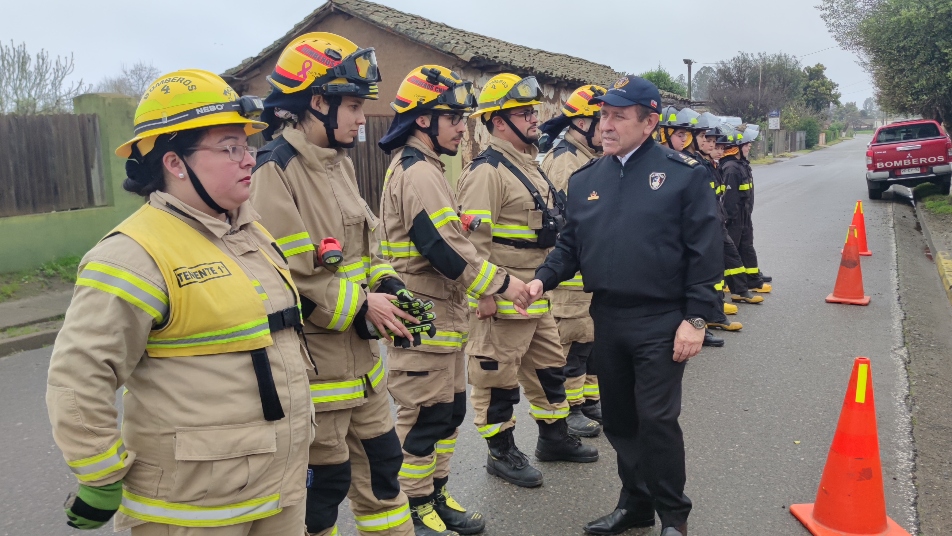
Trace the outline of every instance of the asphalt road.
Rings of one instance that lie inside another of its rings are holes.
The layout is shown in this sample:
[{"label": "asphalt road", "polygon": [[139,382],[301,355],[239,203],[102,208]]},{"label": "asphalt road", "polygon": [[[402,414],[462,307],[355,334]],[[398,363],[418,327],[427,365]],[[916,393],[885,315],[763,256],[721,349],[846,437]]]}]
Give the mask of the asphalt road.
[{"label": "asphalt road", "polygon": [[[729,341],[724,349],[705,349],[686,369],[682,423],[686,438],[688,473],[687,493],[696,504],[690,522],[692,536],[731,535],[808,535],[787,509],[791,503],[813,502],[838,417],[854,357],[871,357],[888,514],[913,534],[916,524],[912,478],[913,452],[897,288],[896,251],[892,222],[895,203],[866,203],[866,220],[872,257],[863,258],[862,267],[866,291],[873,299],[868,307],[825,304],[824,298],[833,288],[843,243],[856,199],[865,199],[864,166],[865,139],[858,139],[782,163],[755,168],[756,200],[754,219],[761,268],[774,278],[774,291],[762,305],[741,305],[742,332],[723,334]],[[76,534],[63,524],[61,504],[75,483],[52,440],[43,398],[49,348],[0,359],[0,507],[0,536]],[[586,521],[612,510],[617,500],[618,483],[613,452],[604,437],[588,441],[600,448],[602,459],[592,464],[539,463],[545,474],[545,486],[532,490],[520,489],[488,476],[484,469],[486,448],[468,419],[459,439],[450,488],[462,504],[482,510],[489,523],[485,535],[528,536],[577,535]],[[531,457],[537,433],[524,404],[518,408],[517,442]],[[355,534],[351,515],[342,508],[341,534]],[[659,534],[658,527],[629,534]]]}]

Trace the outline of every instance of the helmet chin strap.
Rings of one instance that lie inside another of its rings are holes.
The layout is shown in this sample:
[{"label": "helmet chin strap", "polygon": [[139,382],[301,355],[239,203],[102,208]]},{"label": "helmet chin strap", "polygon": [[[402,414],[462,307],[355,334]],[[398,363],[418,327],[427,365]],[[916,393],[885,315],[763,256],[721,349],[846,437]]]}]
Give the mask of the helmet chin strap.
[{"label": "helmet chin strap", "polygon": [[602,145],[595,145],[593,141],[597,126],[597,122],[592,117],[592,122],[587,130],[583,130],[576,126],[574,122],[570,122],[570,128],[583,135],[588,146],[596,152],[602,152]]},{"label": "helmet chin strap", "polygon": [[438,141],[439,131],[439,115],[433,112],[430,116],[430,124],[426,131],[432,143],[435,152],[438,155],[446,154],[450,156],[455,156],[456,152],[449,153]]},{"label": "helmet chin strap", "polygon": [[340,96],[323,96],[322,98],[327,102],[329,109],[328,113],[324,114],[308,103],[308,111],[324,125],[330,148],[353,148],[356,144],[356,139],[349,143],[343,143],[337,140],[335,136],[335,132],[338,127],[338,112],[342,99]]},{"label": "helmet chin strap", "polygon": [[508,125],[521,141],[527,145],[535,145],[538,140],[533,140],[529,138],[520,130],[512,123],[508,115],[500,113],[497,115],[502,118],[507,125]]},{"label": "helmet chin strap", "polygon": [[208,207],[220,214],[224,214],[228,211],[216,203],[204,187],[201,182],[182,156],[180,154],[179,157],[185,166],[188,175],[191,183],[201,199]]}]

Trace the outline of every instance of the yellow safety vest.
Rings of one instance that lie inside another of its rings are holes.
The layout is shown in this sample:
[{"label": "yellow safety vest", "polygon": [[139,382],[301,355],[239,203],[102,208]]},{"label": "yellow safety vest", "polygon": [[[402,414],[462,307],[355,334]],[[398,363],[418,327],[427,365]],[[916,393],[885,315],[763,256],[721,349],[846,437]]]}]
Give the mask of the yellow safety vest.
[{"label": "yellow safety vest", "polygon": [[[168,314],[165,321],[150,332],[146,349],[148,356],[156,358],[209,355],[256,350],[272,345],[268,317],[255,283],[227,254],[189,225],[173,215],[149,205],[145,205],[113,230],[110,234],[122,233],[132,238],[148,252],[162,272],[168,291]],[[289,271],[277,266],[266,253],[261,252],[278,271],[289,285],[292,279]],[[260,229],[270,238],[269,234],[259,225]]]}]

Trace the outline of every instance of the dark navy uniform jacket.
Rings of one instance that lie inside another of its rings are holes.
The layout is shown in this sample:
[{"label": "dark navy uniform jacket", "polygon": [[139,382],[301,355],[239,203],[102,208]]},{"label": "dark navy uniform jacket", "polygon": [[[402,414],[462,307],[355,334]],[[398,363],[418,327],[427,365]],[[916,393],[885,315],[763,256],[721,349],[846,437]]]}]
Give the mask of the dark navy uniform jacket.
[{"label": "dark navy uniform jacket", "polygon": [[585,291],[593,293],[593,311],[602,306],[633,309],[633,314],[646,316],[683,309],[686,317],[713,318],[713,312],[723,306],[714,286],[723,280],[723,248],[715,198],[708,171],[693,158],[661,146],[650,138],[628,159],[623,168],[618,157],[606,156],[592,161],[575,172],[569,180],[566,223],[554,248],[536,274],[548,291],[581,271]]}]

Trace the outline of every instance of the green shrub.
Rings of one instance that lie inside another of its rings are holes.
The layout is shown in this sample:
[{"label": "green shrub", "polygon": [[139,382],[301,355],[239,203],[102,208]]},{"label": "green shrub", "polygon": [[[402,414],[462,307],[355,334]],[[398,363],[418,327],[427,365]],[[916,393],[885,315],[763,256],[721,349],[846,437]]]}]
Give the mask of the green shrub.
[{"label": "green shrub", "polygon": [[820,124],[816,118],[807,116],[801,119],[797,130],[801,130],[806,132],[806,137],[805,144],[807,149],[811,149],[819,142]]}]

